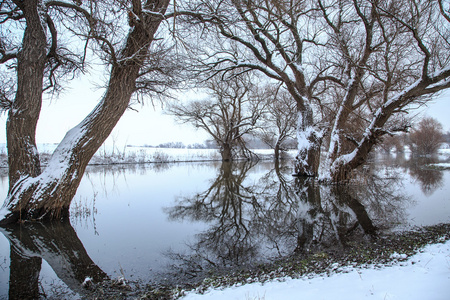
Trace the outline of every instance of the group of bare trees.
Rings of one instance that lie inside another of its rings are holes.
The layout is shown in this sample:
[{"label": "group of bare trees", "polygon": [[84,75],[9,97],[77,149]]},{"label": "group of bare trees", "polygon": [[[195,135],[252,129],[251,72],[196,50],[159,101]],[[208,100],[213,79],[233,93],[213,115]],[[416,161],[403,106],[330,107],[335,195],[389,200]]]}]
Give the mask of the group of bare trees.
[{"label": "group of bare trees", "polygon": [[[9,192],[2,213],[4,223],[24,219],[58,218],[66,214],[89,160],[108,136],[135,96],[160,95],[177,82],[195,81],[198,86],[210,88],[210,99],[174,106],[172,112],[208,131],[220,145],[224,160],[229,159],[232,149],[245,149],[240,142],[243,134],[249,131],[268,112],[275,116],[286,111],[286,118],[276,117],[284,122],[263,130],[278,147],[287,133],[285,124],[292,124],[291,113],[294,104],[298,152],[295,165],[295,174],[342,182],[350,178],[353,170],[363,164],[374,147],[383,137],[408,129],[407,111],[429,100],[436,93],[450,87],[450,3],[445,0],[404,0],[392,1],[370,0],[201,0],[186,1],[150,0],[66,1],[61,0],[5,0],[0,3],[0,19],[1,107],[8,111],[7,134],[9,173]],[[43,97],[64,86],[64,80],[85,72],[91,56],[102,62],[108,76],[103,97],[93,111],[77,126],[67,133],[45,168],[41,168],[35,138],[36,128]],[[321,147],[326,149],[326,159],[320,162]],[[257,81],[247,80],[256,74],[261,78]],[[220,131],[213,123],[222,124]]]},{"label": "group of bare trees", "polygon": [[[365,162],[373,147],[386,135],[407,130],[409,124],[404,112],[427,101],[429,96],[449,87],[449,3],[445,1],[431,1],[323,0],[319,1],[243,0],[200,0],[187,2],[180,10],[190,28],[199,28],[190,32],[190,39],[200,46],[194,49],[198,72],[212,76],[233,77],[236,72],[259,72],[267,81],[279,83],[296,103],[298,151],[295,173],[299,175],[315,176],[336,181],[344,181],[349,179],[353,170]],[[319,175],[320,151],[322,146],[326,147],[327,153],[323,166],[323,172]]]},{"label": "group of bare trees", "polygon": [[418,122],[419,123],[413,125],[411,130],[407,134],[387,136],[380,145],[381,149],[388,153],[393,150],[397,152],[403,152],[405,146],[408,146],[413,155],[422,156],[427,156],[436,154],[439,149],[445,141],[445,136],[442,124],[436,119],[429,117],[425,117]]},{"label": "group of bare trees", "polygon": [[246,73],[226,80],[214,77],[206,82],[207,97],[203,99],[196,99],[186,103],[176,102],[168,106],[167,112],[183,123],[188,123],[206,131],[218,146],[222,157],[222,161],[230,161],[239,157],[251,158],[256,155],[248,149],[246,140],[251,136],[256,136],[266,145],[274,150],[276,160],[278,160],[282,151],[287,150],[286,143],[295,136],[296,118],[295,102],[285,93],[270,85],[258,85],[258,79]]}]

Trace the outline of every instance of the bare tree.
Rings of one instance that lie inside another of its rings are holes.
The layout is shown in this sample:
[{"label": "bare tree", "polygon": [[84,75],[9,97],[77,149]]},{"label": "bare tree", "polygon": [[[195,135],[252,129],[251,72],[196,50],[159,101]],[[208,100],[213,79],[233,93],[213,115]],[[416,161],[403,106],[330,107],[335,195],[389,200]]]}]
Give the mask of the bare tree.
[{"label": "bare tree", "polygon": [[316,33],[319,29],[308,19],[310,14],[314,14],[313,1],[291,1],[233,0],[201,0],[187,2],[178,12],[180,19],[185,18],[190,29],[194,24],[200,30],[187,32],[191,40],[195,40],[194,57],[199,74],[205,74],[209,76],[243,73],[253,70],[261,73],[269,80],[283,84],[296,104],[297,121],[298,153],[295,168],[295,173],[302,176],[316,176],[318,171],[322,130],[314,116],[315,89],[324,81],[322,71],[314,67],[313,56],[306,55],[310,52],[310,46],[318,43]]},{"label": "bare tree", "polygon": [[[404,114],[412,108],[429,100],[432,95],[450,87],[449,50],[449,3],[442,1],[407,0],[397,1],[359,0],[281,1],[245,0],[199,0],[190,3],[183,13],[191,24],[201,26],[202,30],[196,43],[204,47],[195,53],[204,73],[208,71],[210,76],[237,70],[244,72],[256,69],[269,79],[283,84],[297,104],[298,117],[297,128],[299,152],[295,169],[297,175],[317,176],[322,138],[326,136],[328,150],[320,178],[335,181],[345,181],[350,178],[352,171],[365,162],[370,152],[384,135],[406,130],[410,124]],[[206,40],[210,44],[217,38],[214,48],[206,46]]]},{"label": "bare tree", "polygon": [[234,159],[239,150],[244,157],[249,157],[253,154],[247,149],[243,136],[252,132],[256,129],[257,123],[264,111],[265,103],[257,93],[255,86],[250,83],[251,78],[246,75],[233,78],[225,81],[218,78],[214,78],[207,83],[210,98],[201,100],[195,100],[186,104],[180,103],[174,103],[168,109],[168,113],[174,116],[180,121],[193,124],[195,127],[203,129],[212,137],[219,147],[223,161],[229,161]]},{"label": "bare tree", "polygon": [[431,95],[450,87],[450,56],[448,39],[449,31],[449,21],[441,11],[436,1],[353,1],[318,1],[326,24],[331,48],[335,50],[331,57],[340,73],[340,84],[335,86],[339,95],[331,132],[329,147],[322,177],[338,181],[348,180],[352,170],[364,163],[373,147],[382,140],[383,136],[408,129],[409,123],[403,116],[412,108],[430,100]]},{"label": "bare tree", "polygon": [[[133,95],[138,91],[158,90],[159,74],[164,74],[165,68],[148,68],[149,63],[154,61],[156,49],[161,49],[156,34],[170,0],[90,1],[44,1],[40,0],[20,1],[1,1],[0,12],[1,35],[0,52],[0,62],[14,74],[15,81],[13,91],[3,84],[1,96],[2,101],[8,107],[7,138],[9,173],[9,192],[2,210],[2,223],[31,219],[52,219],[66,216],[72,199],[78,187],[88,162],[110,133],[129,105]],[[73,76],[73,70],[83,69],[88,55],[87,50],[91,48],[104,62],[109,74],[106,90],[101,100],[91,113],[79,124],[68,132],[55,151],[45,168],[41,167],[35,139],[37,121],[39,117],[43,96],[46,91],[53,91],[63,82],[64,76]]]},{"label": "bare tree", "polygon": [[399,153],[403,152],[404,146],[404,141],[405,137],[404,135],[397,134],[395,135],[389,135],[383,138],[382,142],[379,144],[380,148],[384,150],[385,153],[390,153],[394,148],[397,153]]},{"label": "bare tree", "polygon": [[425,117],[419,122],[409,135],[409,145],[413,153],[420,155],[435,154],[438,149],[444,140],[443,137],[443,129],[442,124],[435,119],[430,117]]},{"label": "bare tree", "polygon": [[277,88],[268,86],[266,100],[268,101],[266,113],[263,116],[263,120],[260,131],[255,134],[262,139],[261,140],[274,150],[275,160],[280,159],[280,152],[287,150],[286,143],[291,137],[292,140],[295,136],[295,132],[297,119],[296,108],[296,104],[286,91],[277,89]]}]

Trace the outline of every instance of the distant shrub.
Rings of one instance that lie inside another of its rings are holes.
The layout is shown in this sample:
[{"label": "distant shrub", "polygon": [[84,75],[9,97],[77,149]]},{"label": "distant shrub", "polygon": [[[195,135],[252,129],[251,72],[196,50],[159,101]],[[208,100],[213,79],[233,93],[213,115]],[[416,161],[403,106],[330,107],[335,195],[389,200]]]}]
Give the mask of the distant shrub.
[{"label": "distant shrub", "polygon": [[409,143],[411,151],[416,154],[423,155],[432,154],[436,153],[440,146],[444,141],[444,136],[442,124],[435,119],[430,117],[426,117],[418,123],[417,128],[413,129],[409,136]]},{"label": "distant shrub", "polygon": [[169,160],[169,155],[167,153],[160,151],[156,151],[153,155],[153,161],[158,162],[168,162]]}]

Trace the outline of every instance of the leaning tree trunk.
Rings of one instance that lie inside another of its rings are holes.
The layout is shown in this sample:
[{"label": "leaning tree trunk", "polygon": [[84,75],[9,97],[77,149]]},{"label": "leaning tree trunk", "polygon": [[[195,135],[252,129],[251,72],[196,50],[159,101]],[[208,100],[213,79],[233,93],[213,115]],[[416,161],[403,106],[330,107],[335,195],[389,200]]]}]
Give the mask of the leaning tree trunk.
[{"label": "leaning tree trunk", "polygon": [[[110,78],[105,95],[101,101],[87,117],[78,125],[68,132],[53,154],[46,168],[41,173],[34,168],[27,168],[19,163],[11,163],[10,168],[10,189],[2,211],[3,218],[0,223],[7,223],[29,219],[57,219],[68,215],[69,207],[79,185],[87,165],[92,157],[109,135],[127,108],[129,104],[141,66],[144,64],[154,35],[161,21],[161,17],[157,14],[148,14],[129,33],[125,45],[119,53],[117,61],[112,67]],[[11,125],[8,128],[8,149],[19,149],[22,142],[31,138]],[[164,12],[170,0],[147,1],[147,6],[158,13]],[[32,116],[17,115],[13,109],[9,116],[8,124],[15,124],[25,122],[21,119],[33,120]],[[35,73],[39,75],[40,70],[32,68],[29,73],[24,74],[22,79],[24,87],[18,87],[18,91],[27,89],[30,79]],[[23,157],[32,157],[36,154],[35,147],[24,147],[21,151]],[[26,102],[28,99],[18,99],[22,97],[18,92],[16,100]],[[19,60],[17,64],[34,63]],[[33,91],[38,90],[40,86],[32,86]],[[26,37],[25,33],[24,48],[26,48]],[[32,140],[34,143],[34,132]]]},{"label": "leaning tree trunk", "polygon": [[321,133],[314,125],[312,108],[304,102],[303,105],[298,105],[297,139],[298,143],[298,152],[295,163],[294,172],[294,176],[314,177],[318,175],[318,170],[320,162]]},{"label": "leaning tree trunk", "polygon": [[[375,145],[379,142],[380,138],[388,132],[384,127],[386,123],[399,107],[401,107],[410,101],[411,98],[417,97],[418,94],[429,85],[433,83],[432,79],[427,78],[427,79],[416,82],[402,92],[392,98],[382,105],[374,114],[371,121],[362,137],[358,142],[354,150],[346,154],[338,155],[332,162],[329,167],[330,173],[330,177],[333,182],[342,183],[348,181],[350,178],[352,171],[366,162],[369,155]],[[445,71],[450,73],[450,70]]]}]

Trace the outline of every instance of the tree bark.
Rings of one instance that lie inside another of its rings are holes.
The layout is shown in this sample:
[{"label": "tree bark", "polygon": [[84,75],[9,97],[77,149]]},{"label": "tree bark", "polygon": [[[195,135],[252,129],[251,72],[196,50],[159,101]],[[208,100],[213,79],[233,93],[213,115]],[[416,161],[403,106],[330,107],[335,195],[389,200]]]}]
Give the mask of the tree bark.
[{"label": "tree bark", "polygon": [[22,44],[22,49],[18,52],[17,59],[17,87],[15,99],[9,112],[6,126],[7,128],[7,141],[9,172],[9,189],[11,189],[21,176],[36,176],[40,174],[41,170],[39,157],[36,146],[35,137],[37,123],[41,109],[44,71],[45,65],[47,60],[46,53],[47,40],[45,27],[44,16],[39,13],[38,4],[38,0],[23,1],[18,4],[25,17],[26,23]]},{"label": "tree bark", "polygon": [[[18,73],[18,84],[17,103],[27,108],[22,114],[18,114],[16,109],[11,110],[8,122],[8,149],[10,158],[10,189],[3,208],[4,217],[0,222],[4,224],[20,220],[41,219],[56,219],[68,216],[69,207],[79,185],[87,165],[92,157],[109,135],[127,108],[131,99],[140,70],[149,54],[149,47],[162,19],[158,14],[147,14],[144,19],[133,27],[128,36],[125,44],[117,56],[117,62],[113,63],[109,82],[103,99],[83,121],[68,132],[53,154],[42,174],[36,165],[38,161],[37,152],[34,145],[35,124],[39,115],[40,108],[32,107],[35,103],[30,101],[29,96],[20,94],[19,91],[30,89],[35,93],[34,97],[41,99],[42,87],[31,78],[35,75],[41,78],[43,70],[33,66],[38,55],[31,58],[31,62],[18,59],[19,69],[28,67],[21,64],[32,65],[27,73]],[[170,0],[148,0],[145,5],[155,12],[164,13]],[[24,49],[33,48],[37,34],[33,32],[27,40],[27,31],[24,38]],[[20,130],[12,124],[22,124],[18,128],[31,127],[28,133]],[[29,111],[34,111],[33,115],[23,115]],[[33,26],[29,30],[40,31]],[[27,86],[32,81],[33,86]],[[23,157],[29,158],[23,162]],[[20,160],[15,159],[16,154]],[[24,143],[26,147],[21,148]]]},{"label": "tree bark", "polygon": [[274,151],[275,161],[279,161],[280,155],[280,146],[278,141],[275,146]]},{"label": "tree bark", "polygon": [[313,112],[311,107],[305,103],[302,106],[298,105],[297,142],[298,140],[298,152],[295,163],[294,172],[294,176],[309,177],[316,177],[318,174],[318,170],[320,162],[320,155],[321,141],[322,139],[320,131],[315,127],[313,117]]},{"label": "tree bark", "polygon": [[221,152],[222,160],[226,162],[231,161],[232,159],[232,148],[230,144],[229,143],[225,143],[222,145]]}]

